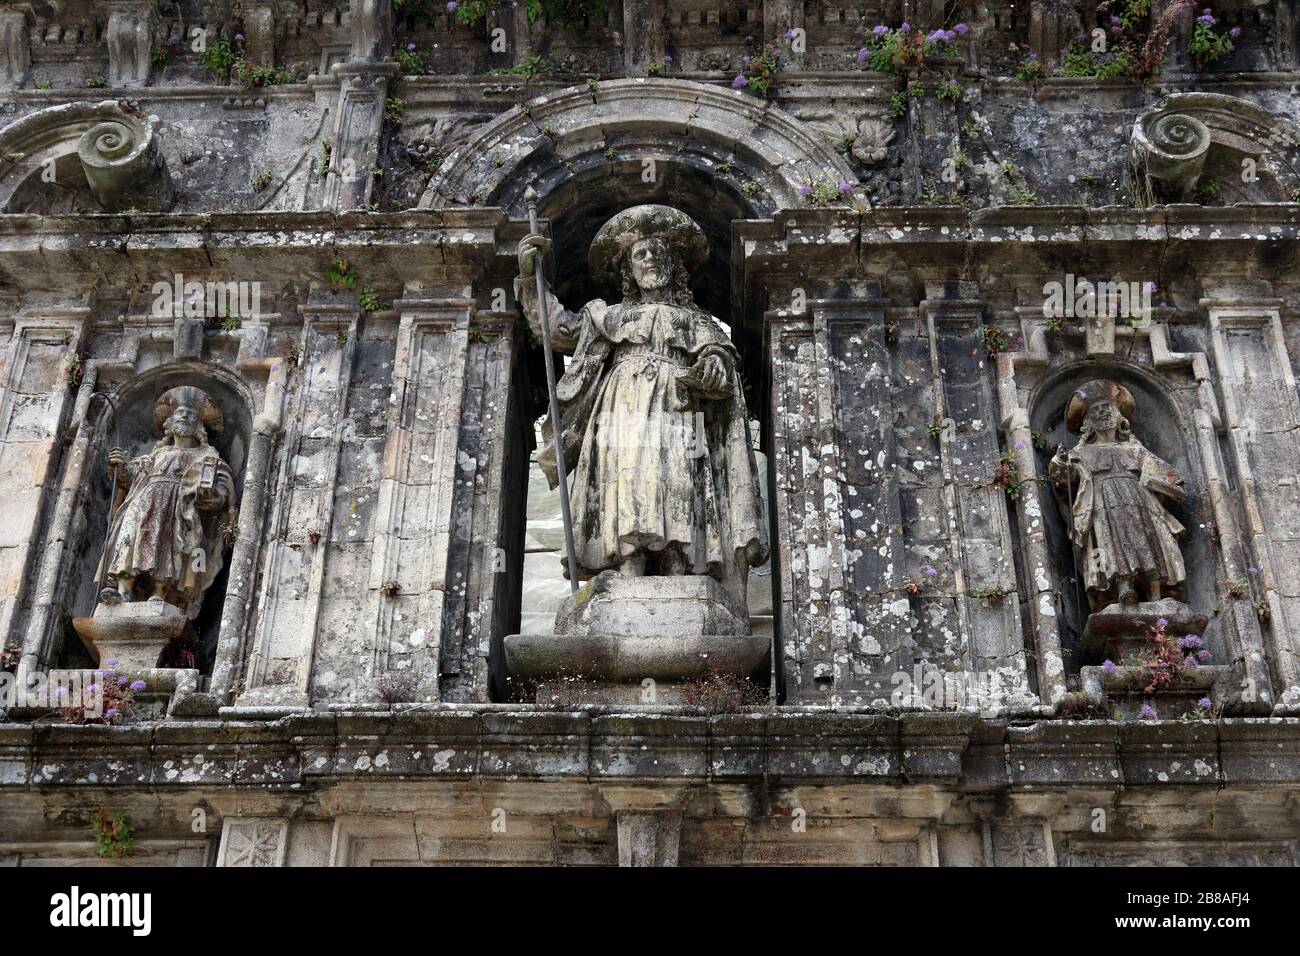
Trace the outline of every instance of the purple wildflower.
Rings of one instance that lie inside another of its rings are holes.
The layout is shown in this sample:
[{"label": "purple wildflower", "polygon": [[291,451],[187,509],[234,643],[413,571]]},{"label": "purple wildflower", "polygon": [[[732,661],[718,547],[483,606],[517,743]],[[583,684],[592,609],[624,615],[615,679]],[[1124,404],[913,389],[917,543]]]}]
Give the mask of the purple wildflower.
[{"label": "purple wildflower", "polygon": [[147,686],[146,682],[141,679],[137,679],[130,684],[130,690],[134,692],[140,692],[145,690]]},{"label": "purple wildflower", "polygon": [[1162,630],[1167,627],[1169,622],[1167,618],[1161,617],[1156,620],[1155,625],[1158,628]]},{"label": "purple wildflower", "polygon": [[927,564],[923,568],[924,573],[928,576],[937,576],[937,569],[931,565]]},{"label": "purple wildflower", "polygon": [[451,13],[455,13],[459,8],[460,4],[455,0],[450,0],[446,5],[447,12]]},{"label": "purple wildflower", "polygon": [[416,44],[413,42],[409,42],[407,46],[407,51],[414,51],[416,48]]},{"label": "purple wildflower", "polygon": [[910,23],[904,21],[899,28],[901,32],[906,33],[911,31],[911,27]]},{"label": "purple wildflower", "polygon": [[1190,656],[1183,659],[1182,666],[1187,669],[1196,669],[1200,664],[1194,656]]},{"label": "purple wildflower", "polygon": [[840,182],[838,188],[841,193],[847,193],[852,191],[854,187],[851,183],[845,182]]},{"label": "purple wildflower", "polygon": [[953,28],[953,32],[957,35],[965,36],[969,31],[968,26],[963,22],[958,22]]},{"label": "purple wildflower", "polygon": [[862,63],[866,61],[870,54],[867,48],[863,47],[858,50],[857,55],[857,62]]},{"label": "purple wildflower", "polygon": [[798,29],[792,28],[787,30],[784,35],[786,39],[793,40],[797,38],[799,34]]},{"label": "purple wildflower", "polygon": [[1239,26],[1233,26],[1229,32],[1230,37],[1235,38],[1233,39],[1239,38],[1242,32],[1242,28]]},{"label": "purple wildflower", "polygon": [[110,720],[111,720],[118,716],[119,712],[117,708],[109,708],[105,713],[105,717]]},{"label": "purple wildflower", "polygon": [[109,666],[115,666],[119,663],[118,659],[114,658],[106,661],[105,663]]},{"label": "purple wildflower", "polygon": [[237,33],[235,36],[235,40],[242,43],[246,39],[242,33]]},{"label": "purple wildflower", "polygon": [[662,61],[666,64],[671,64],[673,61],[673,56],[665,54]]},{"label": "purple wildflower", "polygon": [[126,686],[127,682],[127,677],[118,677],[118,686],[122,687]]},{"label": "purple wildflower", "polygon": [[746,77],[742,74],[737,74],[733,80],[731,85],[733,89],[738,89],[746,86],[748,82]]},{"label": "purple wildflower", "polygon": [[1178,641],[1178,646],[1185,651],[1198,651],[1204,647],[1204,643],[1201,637],[1194,635],[1187,635],[1182,637]]},{"label": "purple wildflower", "polygon": [[797,191],[800,196],[805,198],[811,195],[813,191],[812,185],[805,184],[798,187]]},{"label": "purple wildflower", "polygon": [[1215,25],[1217,21],[1208,7],[1203,12],[1201,16],[1197,18],[1197,22],[1208,27],[1211,27]]},{"label": "purple wildflower", "polygon": [[1211,711],[1213,707],[1213,703],[1209,697],[1203,697],[1197,701],[1196,705],[1198,709],[1207,713]]},{"label": "purple wildflower", "polygon": [[1196,656],[1199,662],[1203,663],[1209,661],[1211,657],[1210,651],[1204,649],[1197,652]]},{"label": "purple wildflower", "polygon": [[1157,715],[1151,704],[1145,703],[1139,711],[1138,715],[1138,719],[1143,720],[1152,720],[1156,719]]},{"label": "purple wildflower", "polygon": [[926,37],[927,41],[933,43],[939,43],[944,42],[946,34],[944,30],[940,29],[936,29]]},{"label": "purple wildflower", "polygon": [[1103,672],[1108,675],[1114,675],[1117,670],[1117,666],[1113,660],[1108,659],[1103,662],[1102,667]]},{"label": "purple wildflower", "polygon": [[873,35],[877,37],[881,37],[888,33],[888,27],[882,24],[880,24],[875,26],[872,30]]}]

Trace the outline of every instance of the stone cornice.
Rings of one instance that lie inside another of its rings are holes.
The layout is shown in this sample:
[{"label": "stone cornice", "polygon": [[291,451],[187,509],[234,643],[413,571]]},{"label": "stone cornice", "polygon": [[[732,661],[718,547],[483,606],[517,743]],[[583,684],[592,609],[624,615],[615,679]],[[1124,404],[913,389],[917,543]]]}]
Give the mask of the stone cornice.
[{"label": "stone cornice", "polygon": [[783,709],[708,716],[687,708],[644,709],[594,708],[581,712],[552,712],[514,705],[402,705],[390,710],[310,711],[269,721],[243,720],[172,722],[126,727],[0,724],[0,789],[60,786],[229,786],[302,789],[329,785],[339,780],[538,779],[600,782],[930,784],[972,792],[1040,790],[1083,786],[1110,789],[1151,785],[1294,787],[1300,785],[1300,718],[1125,723],[1045,721],[1017,724],[956,714],[887,714],[805,709]]}]

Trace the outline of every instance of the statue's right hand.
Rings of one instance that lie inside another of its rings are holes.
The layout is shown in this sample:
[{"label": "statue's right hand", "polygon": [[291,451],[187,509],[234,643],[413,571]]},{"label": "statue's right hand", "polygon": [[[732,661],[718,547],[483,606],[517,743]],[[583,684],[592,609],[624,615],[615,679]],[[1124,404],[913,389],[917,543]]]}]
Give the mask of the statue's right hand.
[{"label": "statue's right hand", "polygon": [[107,465],[110,471],[119,470],[123,469],[127,463],[127,455],[125,450],[119,447],[114,447],[109,452],[107,458]]},{"label": "statue's right hand", "polygon": [[532,276],[539,256],[544,254],[550,250],[551,244],[547,238],[539,234],[532,233],[520,240],[518,251],[519,275],[526,277]]}]

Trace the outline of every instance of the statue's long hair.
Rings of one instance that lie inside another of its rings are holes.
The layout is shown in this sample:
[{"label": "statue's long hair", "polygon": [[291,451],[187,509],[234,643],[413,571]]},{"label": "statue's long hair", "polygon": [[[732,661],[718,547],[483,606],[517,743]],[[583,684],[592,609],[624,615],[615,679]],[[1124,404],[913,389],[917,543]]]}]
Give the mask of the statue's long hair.
[{"label": "statue's long hair", "polygon": [[[668,250],[672,268],[669,289],[669,297],[674,304],[691,307],[695,307],[695,301],[689,285],[690,277],[678,254]],[[628,249],[619,255],[617,267],[621,280],[623,303],[631,305],[638,304],[641,300],[641,292],[633,276]]]}]

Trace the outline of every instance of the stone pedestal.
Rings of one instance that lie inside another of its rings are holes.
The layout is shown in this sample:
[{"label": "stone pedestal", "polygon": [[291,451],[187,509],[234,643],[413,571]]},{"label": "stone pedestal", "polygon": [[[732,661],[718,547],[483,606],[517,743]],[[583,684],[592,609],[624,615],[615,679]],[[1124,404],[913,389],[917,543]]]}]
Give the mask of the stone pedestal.
[{"label": "stone pedestal", "polygon": [[73,623],[74,628],[88,648],[98,656],[101,667],[107,660],[116,660],[115,669],[121,672],[153,669],[166,644],[184,633],[190,626],[188,618],[182,610],[156,597],[145,601],[116,604],[99,604],[91,617],[76,618]]},{"label": "stone pedestal", "polygon": [[1085,651],[1098,662],[1109,659],[1118,664],[1140,653],[1148,647],[1146,638],[1147,628],[1163,618],[1168,622],[1164,631],[1173,639],[1188,635],[1203,636],[1208,619],[1177,600],[1167,598],[1159,601],[1138,603],[1130,605],[1112,604],[1090,615],[1085,626],[1083,641]]},{"label": "stone pedestal", "polygon": [[[676,684],[715,674],[745,678],[759,669],[768,655],[769,639],[751,635],[746,607],[729,591],[709,576],[688,576],[623,578],[615,572],[604,572],[568,598],[557,613],[555,634],[511,635],[505,639],[506,664],[513,678],[544,682],[578,680],[598,687],[592,702],[671,703],[677,696]],[[639,695],[646,681],[656,682],[658,692],[648,701]]]}]

